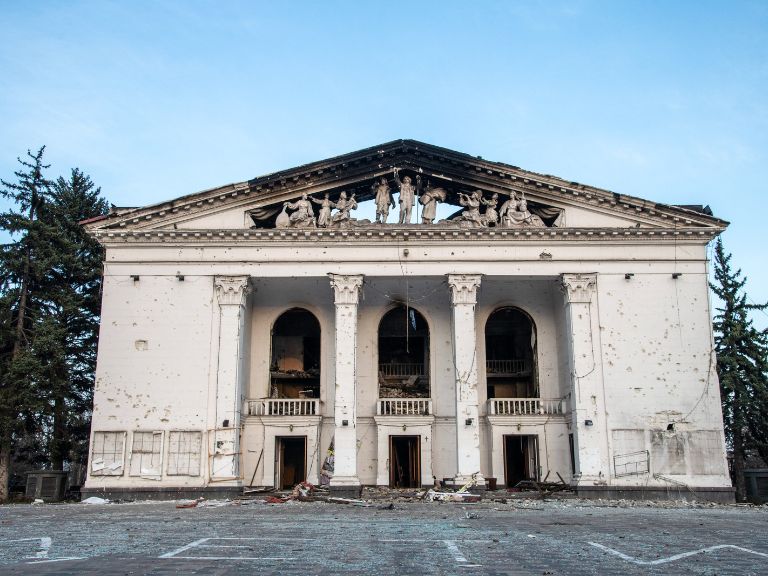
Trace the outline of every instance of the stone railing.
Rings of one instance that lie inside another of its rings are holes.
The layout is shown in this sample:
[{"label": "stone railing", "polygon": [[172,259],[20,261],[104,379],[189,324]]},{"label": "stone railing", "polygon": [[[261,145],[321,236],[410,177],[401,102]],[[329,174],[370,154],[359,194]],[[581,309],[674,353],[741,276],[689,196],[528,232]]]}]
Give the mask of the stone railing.
[{"label": "stone railing", "polygon": [[258,399],[258,400],[246,400],[248,415],[269,416],[314,416],[319,415],[319,399]]},{"label": "stone railing", "polygon": [[550,415],[564,415],[566,411],[565,399],[519,398],[494,398],[488,400],[488,415],[520,415],[527,416]]},{"label": "stone railing", "polygon": [[425,365],[422,363],[387,363],[383,364],[379,364],[379,372],[382,376],[389,377],[398,377],[421,376],[425,376]]},{"label": "stone railing", "polygon": [[431,398],[381,398],[377,400],[377,415],[390,416],[421,416],[432,415],[432,402]]},{"label": "stone railing", "polygon": [[522,359],[508,359],[504,360],[486,360],[486,374],[490,376],[497,374],[510,375],[522,375],[530,373],[531,369],[531,364],[528,360]]}]

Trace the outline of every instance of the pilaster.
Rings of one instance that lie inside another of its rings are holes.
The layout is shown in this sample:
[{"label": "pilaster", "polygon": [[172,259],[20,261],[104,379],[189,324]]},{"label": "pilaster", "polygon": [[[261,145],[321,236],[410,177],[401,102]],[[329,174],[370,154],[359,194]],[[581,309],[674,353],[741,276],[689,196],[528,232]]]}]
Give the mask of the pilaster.
[{"label": "pilaster", "polygon": [[588,274],[563,274],[560,282],[564,297],[566,324],[568,332],[572,431],[574,439],[575,483],[579,485],[602,485],[609,481],[610,467],[607,443],[607,418],[601,358],[597,288],[597,274]]},{"label": "pilaster", "polygon": [[245,328],[244,313],[247,296],[250,290],[248,276],[217,276],[214,280],[214,288],[219,311],[217,364],[216,377],[216,418],[210,441],[212,458],[211,465],[211,479],[220,482],[228,480],[235,482],[239,480],[240,422],[243,395],[242,372],[242,361]]},{"label": "pilaster", "polygon": [[335,456],[334,473],[330,483],[330,488],[333,493],[347,495],[359,495],[361,487],[357,472],[356,398],[356,357],[358,322],[358,307],[359,295],[363,281],[363,275],[347,275],[329,274],[331,287],[334,291],[335,315],[335,405],[334,411],[335,433]]},{"label": "pilaster", "polygon": [[477,291],[481,284],[481,275],[477,274],[447,275],[448,285],[451,291],[453,356],[455,371],[457,452],[457,483],[465,483],[475,474],[479,485],[484,488],[484,480],[480,468],[481,464],[479,414],[478,402],[477,349],[475,319],[475,310],[477,299]]}]

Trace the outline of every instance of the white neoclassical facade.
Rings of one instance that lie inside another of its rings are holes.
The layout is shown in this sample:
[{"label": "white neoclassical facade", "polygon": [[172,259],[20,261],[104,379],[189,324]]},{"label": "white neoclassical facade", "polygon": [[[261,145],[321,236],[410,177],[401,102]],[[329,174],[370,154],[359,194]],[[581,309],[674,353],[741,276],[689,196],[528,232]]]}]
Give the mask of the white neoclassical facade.
[{"label": "white neoclassical facade", "polygon": [[[88,478],[84,492],[142,496],[238,492],[245,486],[290,487],[301,480],[330,484],[331,491],[355,495],[364,484],[407,488],[433,484],[434,478],[462,483],[473,477],[511,487],[524,480],[564,481],[583,495],[654,496],[670,494],[732,500],[713,351],[707,273],[707,244],[727,225],[705,209],[665,205],[535,173],[410,140],[402,140],[142,208],[118,208],[87,226],[106,248],[102,313]],[[364,220],[365,202],[376,205]]]}]

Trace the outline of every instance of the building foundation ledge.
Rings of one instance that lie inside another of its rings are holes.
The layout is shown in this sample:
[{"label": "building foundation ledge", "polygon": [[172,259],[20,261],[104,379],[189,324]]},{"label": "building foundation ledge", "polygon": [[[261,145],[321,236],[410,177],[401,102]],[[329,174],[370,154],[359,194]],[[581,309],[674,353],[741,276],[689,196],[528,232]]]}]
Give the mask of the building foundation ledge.
[{"label": "building foundation ledge", "polygon": [[735,489],[731,487],[671,487],[667,488],[642,486],[609,486],[605,485],[595,486],[576,485],[572,487],[578,497],[590,499],[615,499],[638,500],[680,500],[713,502],[726,504],[735,503]]},{"label": "building foundation ledge", "polygon": [[158,501],[167,500],[204,498],[209,499],[221,499],[239,497],[242,493],[242,486],[228,485],[230,486],[218,486],[196,487],[192,486],[176,487],[90,487],[81,489],[81,498],[85,499],[94,496],[111,500],[154,500]]},{"label": "building foundation ledge", "polygon": [[335,476],[331,478],[329,489],[331,496],[347,498],[359,498],[362,492],[362,486],[357,476]]},{"label": "building foundation ledge", "polygon": [[353,486],[355,485],[336,485],[338,486],[331,485],[329,488],[329,492],[332,497],[345,498],[350,498],[359,499],[362,493],[362,485]]}]

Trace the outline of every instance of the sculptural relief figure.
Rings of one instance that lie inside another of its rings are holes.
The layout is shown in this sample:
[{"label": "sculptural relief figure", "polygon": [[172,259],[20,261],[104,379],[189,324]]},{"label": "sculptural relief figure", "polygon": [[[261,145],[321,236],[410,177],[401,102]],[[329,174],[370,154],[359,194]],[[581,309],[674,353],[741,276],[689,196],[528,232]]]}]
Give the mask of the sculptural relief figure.
[{"label": "sculptural relief figure", "polygon": [[[295,202],[283,202],[283,214],[287,210],[295,210],[289,215],[288,224],[291,227],[298,227],[302,228],[309,227],[315,227],[316,224],[311,202],[309,201],[306,193],[304,193],[301,199]],[[276,223],[277,227],[286,227],[280,225],[282,213]],[[285,222],[283,218],[282,222]]]},{"label": "sculptural relief figure", "polygon": [[465,209],[458,218],[459,222],[466,226],[475,227],[484,227],[484,221],[479,211],[482,199],[482,192],[479,190],[475,190],[472,194],[468,195],[467,194],[459,193],[459,202]]},{"label": "sculptural relief figure", "polygon": [[329,194],[325,192],[323,200],[319,200],[312,197],[308,198],[320,207],[317,220],[317,226],[322,227],[326,227],[330,225],[331,221],[331,208],[335,207],[336,203],[332,202],[329,198]]},{"label": "sculptural relief figure", "polygon": [[486,226],[496,226],[499,220],[499,215],[496,209],[498,205],[498,194],[494,193],[489,201],[481,197],[481,203],[487,206],[485,213],[483,216]]},{"label": "sculptural relief figure", "polygon": [[504,203],[500,211],[501,225],[504,227],[546,227],[546,225],[540,217],[531,213],[527,207],[527,202],[524,196],[518,199],[514,192],[509,200]]},{"label": "sculptural relief figure", "polygon": [[337,211],[332,217],[331,222],[331,226],[342,226],[350,222],[350,211],[355,209],[358,207],[354,193],[348,200],[346,192],[341,192],[339,200],[335,204]]},{"label": "sculptural relief figure", "polygon": [[390,188],[387,182],[386,178],[382,177],[378,182],[374,181],[371,188],[375,195],[376,213],[376,223],[386,223],[390,207],[394,208],[395,206],[394,200],[390,192]]},{"label": "sculptural relief figure", "polygon": [[422,224],[432,224],[436,216],[436,212],[437,204],[444,201],[446,197],[446,190],[442,188],[431,188],[427,183],[427,189],[419,198],[419,202],[423,205],[422,216]]},{"label": "sculptural relief figure", "polygon": [[399,224],[409,224],[411,220],[411,212],[414,205],[416,195],[420,192],[421,184],[421,178],[417,175],[416,182],[416,186],[412,185],[410,176],[405,176],[401,182],[399,176],[399,168],[394,168],[394,179],[399,189],[399,201],[400,207]]}]

